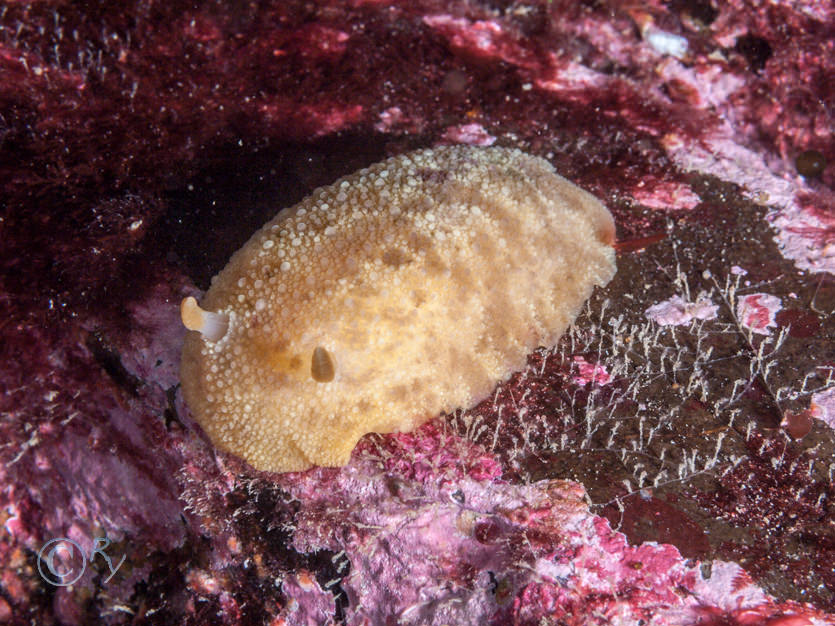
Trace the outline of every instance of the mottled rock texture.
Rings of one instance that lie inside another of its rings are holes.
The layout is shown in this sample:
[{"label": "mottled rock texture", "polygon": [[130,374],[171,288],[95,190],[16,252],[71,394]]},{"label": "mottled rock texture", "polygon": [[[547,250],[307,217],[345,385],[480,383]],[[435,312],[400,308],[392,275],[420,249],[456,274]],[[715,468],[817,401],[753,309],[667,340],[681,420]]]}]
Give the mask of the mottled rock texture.
[{"label": "mottled rock texture", "polygon": [[[832,3],[682,0],[643,3],[547,1],[265,2],[234,9],[227,3],[68,3],[10,2],[0,10],[0,339],[0,622],[49,624],[361,623],[386,618],[408,623],[516,623],[827,624],[835,611],[832,405],[835,287]],[[184,296],[197,296],[253,231],[316,188],[386,157],[442,143],[503,146],[537,155],[609,206],[617,224],[618,274],[556,347],[533,351],[525,367],[471,411],[441,416],[411,435],[366,437],[345,469],[267,475],[215,450],[183,405],[177,374],[183,337],[177,307]],[[50,587],[38,573],[38,551],[51,538],[71,538],[89,555],[105,533],[114,566],[127,555],[115,576],[96,553],[73,587]]]}]

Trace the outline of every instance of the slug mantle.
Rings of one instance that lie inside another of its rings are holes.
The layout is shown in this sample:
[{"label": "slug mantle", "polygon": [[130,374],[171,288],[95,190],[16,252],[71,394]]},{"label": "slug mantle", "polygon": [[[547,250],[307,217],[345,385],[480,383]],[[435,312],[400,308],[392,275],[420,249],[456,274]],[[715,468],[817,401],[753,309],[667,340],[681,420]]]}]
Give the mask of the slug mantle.
[{"label": "slug mantle", "polygon": [[487,397],[497,381],[524,365],[526,355],[539,345],[555,344],[596,285],[605,285],[615,273],[614,224],[610,213],[592,196],[555,173],[550,163],[517,150],[458,146],[427,149],[391,158],[318,190],[265,225],[234,256],[213,281],[201,305],[187,297],[182,306],[183,322],[190,330],[182,353],[181,380],[186,402],[214,443],[264,471],[297,471],[316,465],[345,465],[358,439],[368,432],[410,431],[441,412],[469,406]]}]

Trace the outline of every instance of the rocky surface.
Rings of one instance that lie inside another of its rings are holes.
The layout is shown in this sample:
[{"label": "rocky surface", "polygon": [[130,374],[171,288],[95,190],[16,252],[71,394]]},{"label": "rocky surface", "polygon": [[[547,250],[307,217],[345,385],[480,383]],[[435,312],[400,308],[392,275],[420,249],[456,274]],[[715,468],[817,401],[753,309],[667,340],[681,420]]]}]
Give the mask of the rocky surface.
[{"label": "rocky surface", "polygon": [[[10,3],[0,11],[0,497],[0,621],[15,624],[306,624],[310,623],[835,624],[835,536],[833,502],[835,186],[833,8],[826,2],[676,0],[635,5],[616,2],[263,2],[233,13],[224,3],[71,4],[48,1]],[[182,403],[176,372],[184,333],[176,311],[182,296],[197,295],[255,229],[316,187],[389,155],[441,143],[512,146],[539,155],[608,204],[618,224],[619,271],[557,347],[545,346],[480,406],[437,418],[413,434],[366,437],[345,468],[267,475],[213,449]],[[41,573],[77,574],[70,586],[48,585]],[[44,545],[56,537],[74,541],[51,553]]]}]

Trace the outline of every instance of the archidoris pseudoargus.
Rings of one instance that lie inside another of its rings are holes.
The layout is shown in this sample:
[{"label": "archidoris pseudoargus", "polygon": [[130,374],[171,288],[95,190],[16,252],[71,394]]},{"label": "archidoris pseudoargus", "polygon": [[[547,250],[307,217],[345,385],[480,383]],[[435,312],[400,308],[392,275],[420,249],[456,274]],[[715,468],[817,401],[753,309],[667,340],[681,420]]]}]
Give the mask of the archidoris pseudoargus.
[{"label": "archidoris pseudoargus", "polygon": [[252,236],[214,279],[200,306],[190,297],[181,304],[183,323],[190,329],[183,348],[181,378],[186,403],[215,444],[265,471],[295,471],[315,465],[345,465],[363,434],[410,430],[443,411],[470,406],[488,396],[497,381],[524,366],[526,355],[539,345],[554,345],[597,285],[605,285],[615,274],[614,223],[607,209],[591,195],[555,173],[549,162],[516,150],[457,146],[422,150],[391,158],[319,189],[293,207],[283,211]]}]

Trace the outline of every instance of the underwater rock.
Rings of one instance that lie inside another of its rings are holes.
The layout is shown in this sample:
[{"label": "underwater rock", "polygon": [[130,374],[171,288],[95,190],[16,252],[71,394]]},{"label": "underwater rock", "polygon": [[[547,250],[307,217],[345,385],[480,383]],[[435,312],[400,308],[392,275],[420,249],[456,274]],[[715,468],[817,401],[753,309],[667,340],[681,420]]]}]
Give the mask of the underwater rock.
[{"label": "underwater rock", "polygon": [[[119,11],[48,1],[8,3],[0,15],[0,181],[0,414],[0,619],[17,623],[289,623],[309,618],[349,624],[364,597],[375,616],[392,606],[428,620],[458,613],[457,600],[499,623],[532,624],[567,611],[601,610],[603,623],[617,621],[617,610],[650,623],[831,623],[835,600],[832,512],[832,382],[835,144],[831,129],[832,3],[676,2],[457,2],[264,2],[243,10],[178,2],[131,5]],[[488,143],[537,155],[604,202],[618,221],[618,274],[555,348],[531,353],[527,366],[471,411],[444,416],[411,433],[363,438],[346,467],[271,477],[214,448],[184,408],[177,377],[182,339],[178,302],[203,290],[233,252],[281,206],[292,206],[311,190],[384,158],[445,142]],[[74,587],[53,588],[38,574],[38,551],[52,538],[69,537],[89,552],[106,533],[114,566],[126,556],[115,577],[99,554]],[[784,306],[770,335],[738,331],[737,302],[753,292],[774,295]],[[674,295],[691,304],[704,290],[717,317],[654,327],[643,312]],[[679,559],[680,534],[661,531],[682,520],[699,525],[699,566]],[[389,574],[412,569],[440,581],[426,596],[449,603],[423,606],[411,579]],[[636,588],[614,599],[589,574],[596,569]],[[578,384],[576,357],[608,374],[607,384]],[[590,545],[573,576],[563,551],[581,538]],[[359,587],[359,574],[380,565],[390,588]],[[465,558],[433,559],[459,546]],[[472,508],[476,526],[456,523]],[[616,534],[620,504],[629,522]],[[681,575],[686,594],[668,585]],[[655,505],[629,508],[630,497]]]}]

